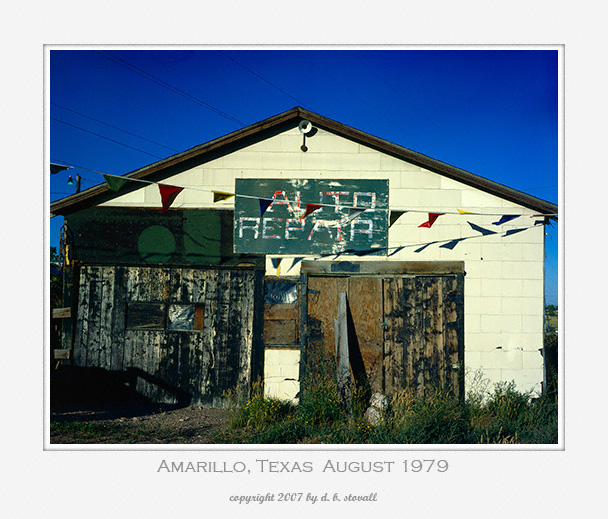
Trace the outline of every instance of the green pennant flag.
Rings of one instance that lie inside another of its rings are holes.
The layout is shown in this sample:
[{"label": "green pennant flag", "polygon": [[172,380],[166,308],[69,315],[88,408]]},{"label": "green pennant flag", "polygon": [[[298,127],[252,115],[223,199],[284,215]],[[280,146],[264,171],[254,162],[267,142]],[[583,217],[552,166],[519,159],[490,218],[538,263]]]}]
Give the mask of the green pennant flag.
[{"label": "green pennant flag", "polygon": [[129,180],[124,178],[103,174],[106,183],[109,189],[115,192],[118,192]]},{"label": "green pennant flag", "polygon": [[407,212],[408,211],[400,210],[391,210],[390,212],[389,227],[390,228],[403,214]]}]

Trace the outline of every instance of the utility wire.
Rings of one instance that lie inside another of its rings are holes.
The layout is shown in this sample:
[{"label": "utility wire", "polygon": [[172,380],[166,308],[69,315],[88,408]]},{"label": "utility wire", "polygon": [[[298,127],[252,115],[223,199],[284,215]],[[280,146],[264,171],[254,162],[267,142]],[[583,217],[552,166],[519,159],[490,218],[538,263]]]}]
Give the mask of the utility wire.
[{"label": "utility wire", "polygon": [[221,51],[217,51],[224,56],[260,79],[271,86],[292,99],[301,106],[312,110],[312,108],[288,93],[273,83],[269,81],[241,63],[224,52],[220,50]]},{"label": "utility wire", "polygon": [[221,116],[245,127],[246,123],[226,113],[174,86],[141,69],[122,59],[106,51],[95,51],[100,55],[113,62],[163,87]]},{"label": "utility wire", "polygon": [[169,147],[136,134],[112,125],[104,122],[100,120],[76,111],[76,110],[71,109],[53,102],[51,104],[57,107],[62,109],[73,113],[106,126],[138,138],[144,140],[148,142],[167,149],[171,151],[177,152],[181,151]]},{"label": "utility wire", "polygon": [[165,157],[161,157],[131,146],[115,140],[85,129],[62,120],[52,117],[49,118],[55,121],[85,132],[91,134],[109,141],[131,149],[159,159],[163,159]]}]

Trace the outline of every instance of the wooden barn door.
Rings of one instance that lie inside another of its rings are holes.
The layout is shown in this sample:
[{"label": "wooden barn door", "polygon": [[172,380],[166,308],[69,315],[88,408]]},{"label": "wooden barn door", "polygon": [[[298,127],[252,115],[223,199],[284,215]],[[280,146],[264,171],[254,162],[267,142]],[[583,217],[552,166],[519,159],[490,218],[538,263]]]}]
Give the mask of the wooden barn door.
[{"label": "wooden barn door", "polygon": [[386,322],[384,349],[384,362],[385,388],[389,395],[407,388],[422,393],[436,387],[449,388],[459,395],[463,393],[464,347],[464,318],[463,275],[450,276],[425,276],[388,278],[384,280],[384,310]]},{"label": "wooden barn door", "polygon": [[262,278],[254,270],[185,268],[83,266],[81,270],[74,355],[75,366],[101,368],[112,371],[127,371],[135,374],[137,391],[154,400],[170,403],[183,402],[214,406],[223,406],[226,391],[240,389],[245,391],[261,373],[262,353],[259,345],[260,327],[255,318],[255,305],[261,294]]},{"label": "wooden barn door", "polygon": [[372,392],[379,391],[390,395],[407,388],[422,392],[436,386],[449,387],[459,394],[462,392],[463,344],[463,275],[439,276],[312,276],[308,276],[308,292],[307,296],[308,358],[321,351],[327,357],[335,356],[335,320],[338,310],[339,293],[346,292],[347,302],[349,361],[355,383],[365,385]]}]

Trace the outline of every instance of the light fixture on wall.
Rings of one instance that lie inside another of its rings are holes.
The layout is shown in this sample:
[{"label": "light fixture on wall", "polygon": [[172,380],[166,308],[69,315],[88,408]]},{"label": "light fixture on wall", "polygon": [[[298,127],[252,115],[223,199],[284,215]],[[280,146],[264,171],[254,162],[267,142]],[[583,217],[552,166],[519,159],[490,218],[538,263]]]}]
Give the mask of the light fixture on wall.
[{"label": "light fixture on wall", "polygon": [[305,153],[308,149],[306,145],[306,134],[308,134],[312,131],[313,127],[311,122],[307,120],[302,120],[299,125],[298,127],[299,131],[303,134],[303,143],[300,149]]}]

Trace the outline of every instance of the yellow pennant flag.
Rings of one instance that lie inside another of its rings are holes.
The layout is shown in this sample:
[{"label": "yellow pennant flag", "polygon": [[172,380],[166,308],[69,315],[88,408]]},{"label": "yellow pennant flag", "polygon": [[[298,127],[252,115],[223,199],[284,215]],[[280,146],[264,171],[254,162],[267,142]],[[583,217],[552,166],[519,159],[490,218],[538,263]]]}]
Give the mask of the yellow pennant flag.
[{"label": "yellow pennant flag", "polygon": [[213,199],[214,203],[220,201],[228,199],[236,195],[233,193],[218,191],[213,190]]}]

